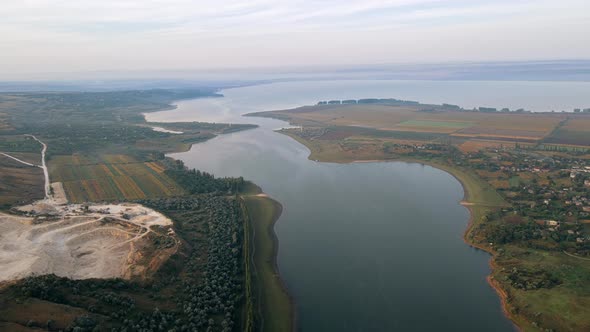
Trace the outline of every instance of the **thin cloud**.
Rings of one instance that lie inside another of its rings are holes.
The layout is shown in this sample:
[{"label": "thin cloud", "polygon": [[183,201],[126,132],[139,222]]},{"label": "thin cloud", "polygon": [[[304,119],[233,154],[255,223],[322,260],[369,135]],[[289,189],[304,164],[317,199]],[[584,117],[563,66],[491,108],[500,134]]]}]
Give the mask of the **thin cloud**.
[{"label": "thin cloud", "polygon": [[353,0],[29,0],[7,1],[0,8],[0,70],[3,74],[24,72],[69,70],[73,68],[91,70],[194,68],[278,65],[315,65],[343,63],[405,62],[558,58],[590,58],[590,48],[585,33],[590,30],[590,2],[585,0]]}]

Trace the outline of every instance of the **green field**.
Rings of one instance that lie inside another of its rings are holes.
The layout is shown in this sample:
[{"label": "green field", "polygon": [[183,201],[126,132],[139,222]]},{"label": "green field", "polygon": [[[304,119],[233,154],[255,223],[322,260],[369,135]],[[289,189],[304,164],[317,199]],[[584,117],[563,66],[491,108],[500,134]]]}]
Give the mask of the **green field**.
[{"label": "green field", "polygon": [[293,330],[293,305],[287,293],[277,272],[276,261],[277,241],[273,229],[274,224],[280,215],[282,209],[279,203],[267,197],[255,196],[244,196],[244,200],[252,226],[253,246],[253,289],[254,297],[259,302],[254,305],[258,315],[259,330],[278,332]]},{"label": "green field", "polygon": [[43,190],[43,173],[40,168],[27,166],[0,155],[0,209],[9,208],[14,205],[38,199],[42,199],[44,195]]}]

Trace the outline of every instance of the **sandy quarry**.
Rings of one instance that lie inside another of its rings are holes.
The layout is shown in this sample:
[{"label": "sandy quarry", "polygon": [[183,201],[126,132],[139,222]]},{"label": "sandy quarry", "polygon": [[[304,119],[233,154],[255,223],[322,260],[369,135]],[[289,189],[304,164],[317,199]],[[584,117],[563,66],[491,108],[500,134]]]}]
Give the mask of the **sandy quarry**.
[{"label": "sandy quarry", "polygon": [[[177,248],[157,249],[150,242],[150,235],[172,237],[178,241],[174,233],[171,220],[158,212],[137,204],[67,204],[67,198],[61,182],[50,183],[49,175],[45,160],[47,145],[32,135],[27,135],[42,144],[41,157],[41,165],[32,164],[0,151],[0,154],[28,166],[42,168],[44,172],[44,183],[45,199],[23,206],[15,208],[16,214],[0,214],[0,282],[18,279],[31,275],[54,274],[75,279],[122,277],[129,278],[136,276],[144,277],[158,268]],[[156,231],[152,226],[164,226]]]},{"label": "sandy quarry", "polygon": [[120,277],[128,278],[145,274],[148,265],[153,268],[151,258],[156,257],[161,261],[162,255],[169,256],[174,249],[155,250],[149,243],[149,234],[155,231],[152,226],[163,226],[169,229],[158,228],[157,233],[175,237],[171,220],[158,212],[137,204],[93,204],[89,205],[71,204],[60,204],[63,200],[46,199],[16,209],[25,216],[0,214],[0,281],[14,280],[34,274],[54,274],[75,279]]}]

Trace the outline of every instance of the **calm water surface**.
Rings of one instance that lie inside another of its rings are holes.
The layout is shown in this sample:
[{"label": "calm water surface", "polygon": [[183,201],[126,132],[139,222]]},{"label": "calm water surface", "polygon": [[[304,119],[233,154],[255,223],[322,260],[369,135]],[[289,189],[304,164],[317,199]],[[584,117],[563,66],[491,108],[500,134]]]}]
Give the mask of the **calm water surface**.
[{"label": "calm water surface", "polygon": [[483,106],[521,108],[539,110],[590,107],[590,100],[581,100],[579,96],[590,96],[590,85],[586,83],[512,82],[339,81],[283,83],[225,90],[224,97],[179,102],[176,110],[148,114],[149,121],[192,121],[257,123],[261,128],[222,136],[194,146],[189,152],[170,155],[190,166],[222,176],[243,176],[261,186],[264,191],[283,204],[284,211],[275,228],[280,244],[278,260],[280,272],[296,302],[300,330],[309,331],[514,331],[513,325],[502,315],[499,298],[486,282],[489,256],[464,244],[462,235],[468,221],[468,211],[457,203],[463,198],[463,191],[456,179],[444,172],[431,167],[400,162],[386,163],[331,164],[308,161],[309,150],[288,137],[272,131],[287,124],[270,119],[240,117],[243,113],[294,107],[317,102],[324,99],[388,97],[435,103],[448,102],[466,107]]}]

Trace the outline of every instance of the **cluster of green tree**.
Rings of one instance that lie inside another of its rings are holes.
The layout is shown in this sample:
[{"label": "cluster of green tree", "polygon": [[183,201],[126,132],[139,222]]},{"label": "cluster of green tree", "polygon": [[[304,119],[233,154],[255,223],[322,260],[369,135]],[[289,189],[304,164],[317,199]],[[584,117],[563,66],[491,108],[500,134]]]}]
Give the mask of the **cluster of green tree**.
[{"label": "cluster of green tree", "polygon": [[[570,252],[574,252],[582,256],[590,254],[590,245],[587,241],[579,242],[577,239],[585,236],[583,227],[578,224],[567,224],[563,223],[558,226],[551,226],[529,221],[532,214],[527,211],[518,210],[522,216],[514,215],[512,211],[503,212],[499,211],[485,217],[486,222],[482,227],[483,233],[487,241],[496,245],[509,244],[518,244],[524,247],[546,250],[565,250]],[[517,222],[512,222],[515,220],[520,220]],[[520,209],[517,205],[516,209]]]},{"label": "cluster of green tree", "polygon": [[[498,110],[496,108],[484,107],[479,107],[478,110],[480,112],[485,112],[483,113],[490,112],[498,112]],[[506,108],[504,108],[499,111],[504,113],[510,112],[510,109]]]},{"label": "cluster of green tree", "polygon": [[387,142],[385,142],[382,147],[383,152],[390,154],[398,153],[399,149],[410,150],[412,151],[405,154],[411,156],[432,157],[438,155],[431,151],[444,151],[448,150],[448,146],[441,144],[425,144],[418,146],[419,145],[402,144]]},{"label": "cluster of green tree", "polygon": [[540,239],[542,235],[540,226],[533,222],[513,224],[501,222],[495,222],[489,224],[486,229],[486,235],[487,241],[496,244],[505,244],[520,241],[526,241],[536,239]]},{"label": "cluster of green tree", "polygon": [[514,111],[512,111],[508,108],[503,108],[499,110],[497,108],[489,107],[477,107],[479,108],[475,108],[472,110],[476,112],[491,113],[498,112],[507,113],[511,112],[520,113],[530,113],[530,111],[526,111],[525,109],[520,108]]},{"label": "cluster of green tree", "polygon": [[223,315],[220,324],[223,331],[231,331],[236,322],[232,319],[236,314],[235,310],[242,298],[242,281],[241,248],[243,230],[241,222],[235,222],[241,219],[241,210],[235,201],[224,200],[226,208],[212,216],[208,224],[208,252],[204,283],[198,287],[187,286],[184,291],[187,296],[183,311],[198,328],[203,326],[206,318],[209,326],[213,326],[211,316]]},{"label": "cluster of green tree", "polygon": [[508,274],[506,278],[514,288],[526,290],[535,290],[543,288],[552,288],[562,283],[560,279],[551,273],[547,271],[539,269],[535,270],[531,270],[527,269],[514,267]]},{"label": "cluster of green tree", "polygon": [[[199,234],[203,233],[206,239],[205,243],[193,243],[193,254],[189,254],[185,263],[188,275],[202,275],[199,283],[187,282],[182,282],[182,295],[178,304],[178,313],[182,324],[177,331],[232,331],[239,323],[241,305],[243,301],[243,287],[244,277],[242,253],[243,240],[243,217],[240,205],[236,199],[213,195],[201,195],[199,200],[188,198],[169,198],[142,202],[175,218],[177,232],[184,238],[200,238]],[[206,248],[206,262],[204,263],[201,255],[194,255],[201,245]]]},{"label": "cluster of green tree", "polygon": [[[590,153],[590,148],[573,146],[554,145],[550,144],[539,144],[539,145],[535,147],[539,150],[546,151],[563,152],[570,153],[573,155],[580,155],[578,156],[584,155]],[[551,140],[548,138],[543,141],[549,142]]]},{"label": "cluster of green tree", "polygon": [[188,192],[194,194],[213,192],[227,193],[230,194],[239,192],[243,187],[245,183],[244,179],[241,177],[235,178],[229,177],[217,178],[212,174],[193,169],[189,170],[181,160],[167,160],[167,167],[165,174],[172,178]]},{"label": "cluster of green tree", "polygon": [[406,106],[410,105],[414,106],[416,105],[420,105],[420,103],[415,101],[400,100],[392,98],[385,99],[367,98],[365,99],[360,99],[356,102],[359,104],[379,104],[397,106]]},{"label": "cluster of green tree", "polygon": [[[53,275],[32,276],[22,280],[14,286],[19,296],[36,298],[55,303],[76,306],[82,306],[90,314],[77,317],[66,330],[71,331],[93,331],[101,321],[99,317],[106,316],[116,321],[125,319],[128,315],[132,315],[136,312],[135,301],[131,298],[119,293],[126,292],[136,292],[142,288],[139,284],[119,279],[74,280]],[[30,327],[47,327],[50,331],[54,330],[51,326],[55,322],[37,322],[32,319],[26,324]],[[104,327],[113,325],[109,323]]]},{"label": "cluster of green tree", "polygon": [[452,104],[444,103],[443,102],[442,106],[448,109],[450,109],[461,110],[462,108],[460,106]]},{"label": "cluster of green tree", "polygon": [[417,111],[419,112],[432,113],[444,111],[467,111],[458,105],[444,103],[441,105],[424,105],[425,107]]},{"label": "cluster of green tree", "polygon": [[395,106],[413,106],[420,105],[420,102],[412,101],[400,100],[392,98],[385,99],[373,98],[362,99],[356,100],[352,99],[342,100],[319,101],[316,105],[349,104],[377,104]]}]

